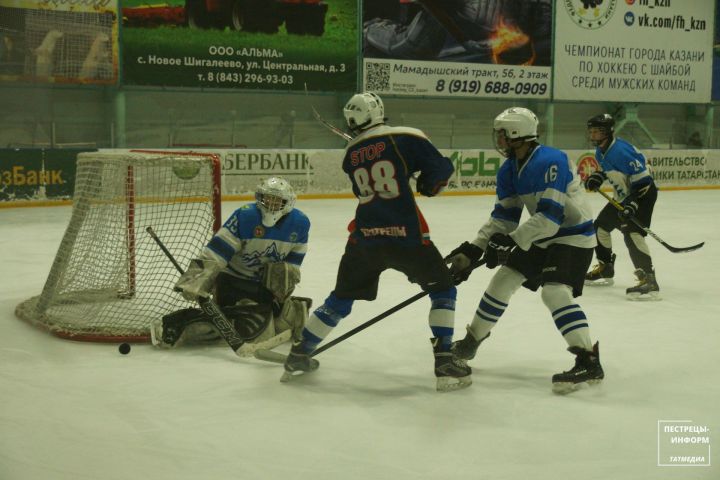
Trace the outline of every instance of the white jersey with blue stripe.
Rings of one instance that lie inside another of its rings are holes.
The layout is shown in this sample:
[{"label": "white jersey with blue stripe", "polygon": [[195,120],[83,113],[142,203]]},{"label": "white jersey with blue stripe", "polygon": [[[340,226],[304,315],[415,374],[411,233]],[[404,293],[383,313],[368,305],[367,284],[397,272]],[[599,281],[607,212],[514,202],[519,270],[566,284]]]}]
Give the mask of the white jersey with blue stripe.
[{"label": "white jersey with blue stripe", "polygon": [[[563,244],[584,248],[593,248],[596,244],[592,213],[584,189],[572,163],[564,152],[548,146],[540,145],[534,149],[525,163],[519,168],[516,160],[510,156],[500,167],[497,176],[496,203],[490,218],[480,229],[473,243],[486,250],[488,239],[496,232],[509,234],[522,250],[528,250],[533,244],[543,249],[553,244]],[[530,217],[520,224],[523,208],[527,208]]]},{"label": "white jersey with blue stripe", "polygon": [[609,182],[614,190],[616,199],[621,202],[630,194],[647,187],[653,183],[653,179],[647,167],[645,158],[631,143],[616,137],[604,153],[600,147],[596,148],[595,156],[601,168],[606,174]]},{"label": "white jersey with blue stripe", "polygon": [[260,281],[266,263],[286,262],[298,266],[302,264],[307,250],[310,222],[307,216],[296,208],[286,215],[272,227],[266,227],[262,225],[261,213],[255,203],[242,206],[233,213],[204,249],[203,254],[221,262],[226,273],[245,279]]}]

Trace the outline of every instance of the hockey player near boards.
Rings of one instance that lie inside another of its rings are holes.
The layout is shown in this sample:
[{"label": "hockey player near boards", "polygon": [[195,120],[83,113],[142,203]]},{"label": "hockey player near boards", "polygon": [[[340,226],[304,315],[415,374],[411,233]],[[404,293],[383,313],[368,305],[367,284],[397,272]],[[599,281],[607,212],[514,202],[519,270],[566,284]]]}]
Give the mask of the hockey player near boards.
[{"label": "hockey player near boards", "polygon": [[456,292],[453,280],[441,255],[430,239],[428,226],[416,203],[409,180],[418,171],[417,189],[420,194],[431,197],[440,192],[453,172],[452,162],[440,154],[422,131],[412,128],[386,126],[383,102],[375,93],[365,92],[353,96],[344,107],[344,116],[351,131],[357,135],[346,147],[342,167],[352,183],[352,189],[359,202],[353,219],[348,227],[350,234],[339,266],[335,287],[323,304],[312,313],[302,332],[302,339],[293,345],[285,364],[286,375],[316,370],[320,363],[310,355],[318,345],[342,319],[349,315],[355,300],[374,300],[377,296],[380,274],[390,268],[401,272],[427,292],[431,300],[429,323],[433,336],[431,340],[435,360],[434,367],[438,390],[444,391],[467,387],[471,382],[471,369],[451,353]]},{"label": "hockey player near boards", "polygon": [[[497,172],[496,202],[490,217],[471,242],[465,242],[450,254],[451,272],[459,276],[474,259],[485,258],[488,268],[500,267],[491,280],[481,299],[465,338],[453,344],[452,351],[460,358],[470,361],[505,311],[513,294],[522,286],[534,291],[540,288],[542,301],[550,312],[556,327],[568,344],[568,350],[577,357],[573,369],[552,376],[553,391],[566,394],[584,383],[597,383],[605,377],[599,359],[598,343],[592,344],[587,316],[574,299],[582,294],[584,277],[591,260],[596,243],[591,214],[584,189],[565,153],[552,147],[539,144],[537,140],[538,118],[529,109],[513,107],[504,111],[494,119],[494,134],[496,149],[507,158]],[[528,210],[529,218],[520,224],[523,207]]]},{"label": "hockey player near boards", "polygon": [[[177,282],[175,287],[187,300],[194,301],[201,297],[213,297],[228,319],[233,322],[240,337],[249,340],[236,353],[250,355],[256,348],[271,348],[300,333],[308,314],[311,299],[290,296],[300,279],[300,267],[306,254],[310,225],[308,217],[295,206],[296,196],[290,184],[282,178],[272,177],[263,181],[256,189],[256,201],[242,206],[234,212],[204,248],[199,258],[192,260],[190,266]],[[188,308],[171,313],[154,323],[151,330],[153,345],[171,347],[186,343],[212,343],[222,340],[219,334],[200,308]]]},{"label": "hockey player near boards", "polygon": [[645,239],[648,234],[629,219],[633,217],[646,227],[650,226],[654,207],[658,193],[655,183],[647,167],[645,157],[629,142],[614,136],[614,118],[608,114],[601,114],[588,119],[587,127],[590,140],[596,148],[595,156],[601,169],[588,176],[585,183],[586,188],[591,191],[598,191],[606,180],[613,187],[615,200],[622,205],[623,210],[619,211],[610,202],[601,210],[595,222],[598,244],[596,248],[597,265],[586,276],[586,285],[613,285],[615,255],[612,251],[611,232],[617,228],[621,231],[635,269],[638,284],[625,290],[627,297],[633,300],[658,299],[659,289],[649,248]]}]

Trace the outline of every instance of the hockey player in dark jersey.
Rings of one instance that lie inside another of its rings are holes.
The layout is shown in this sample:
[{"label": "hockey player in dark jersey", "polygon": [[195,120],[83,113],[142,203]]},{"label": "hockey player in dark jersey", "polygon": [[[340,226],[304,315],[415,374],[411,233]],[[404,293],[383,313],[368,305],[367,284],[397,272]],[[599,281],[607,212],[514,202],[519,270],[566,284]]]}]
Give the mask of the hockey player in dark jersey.
[{"label": "hockey player in dark jersey", "polygon": [[380,274],[385,270],[393,269],[401,272],[428,292],[431,300],[429,323],[433,336],[431,340],[435,358],[435,372],[438,390],[445,391],[466,387],[471,384],[471,369],[451,353],[456,292],[453,280],[441,255],[430,239],[428,226],[416,203],[410,182],[413,175],[418,172],[416,187],[420,194],[431,197],[442,191],[453,171],[452,161],[440,154],[420,129],[386,126],[382,100],[376,94],[367,92],[354,95],[343,109],[348,126],[357,136],[347,145],[342,167],[352,183],[352,189],[358,201],[355,217],[349,225],[350,234],[338,270],[335,288],[320,307],[310,316],[302,333],[302,341],[294,344],[285,364],[286,375],[316,370],[320,363],[309,355],[340,321],[349,314],[355,300],[374,300],[377,295]]},{"label": "hockey player in dark jersey", "polygon": [[[175,288],[188,300],[195,301],[200,297],[212,296],[235,327],[241,337],[249,340],[236,352],[240,355],[252,355],[257,348],[271,348],[290,339],[293,333],[298,336],[308,315],[311,299],[290,296],[300,279],[300,267],[306,254],[310,225],[308,217],[294,206],[296,197],[291,185],[282,178],[272,177],[263,181],[256,190],[256,202],[247,204],[235,210],[177,282]],[[213,343],[221,340],[221,336],[199,308],[188,308],[171,313],[154,323],[151,330],[153,344],[163,347],[171,347],[186,343]]]},{"label": "hockey player in dark jersey", "polygon": [[[505,311],[513,294],[522,286],[534,291],[540,288],[542,301],[548,309],[557,328],[569,346],[568,350],[576,356],[575,365],[571,370],[554,375],[552,379],[553,390],[558,393],[566,393],[585,383],[597,383],[605,377],[599,360],[598,343],[592,344],[587,317],[575,300],[582,292],[585,272],[590,264],[596,243],[591,214],[582,184],[565,153],[554,148],[539,144],[537,140],[537,116],[526,108],[509,108],[494,119],[494,133],[497,150],[507,158],[497,173],[496,203],[490,217],[471,242],[465,242],[450,254],[451,272],[461,274],[472,261],[484,257],[489,268],[501,267],[492,278],[481,299],[465,338],[454,343],[452,351],[459,357],[468,360],[474,358],[477,350]],[[527,209],[530,218],[520,224],[523,208]]]},{"label": "hockey player in dark jersey", "polygon": [[596,156],[600,169],[587,177],[585,185],[589,191],[598,191],[606,180],[613,187],[615,200],[625,208],[621,211],[609,203],[603,208],[595,221],[598,244],[596,248],[597,265],[586,276],[586,285],[613,285],[615,255],[612,251],[611,232],[617,228],[621,231],[632,261],[638,282],[636,286],[626,289],[627,298],[632,300],[659,299],[659,289],[649,248],[645,239],[647,233],[628,219],[633,217],[646,227],[650,226],[654,207],[658,193],[655,183],[647,167],[645,158],[633,145],[622,139],[614,136],[614,118],[608,114],[601,114],[591,118],[587,123],[588,133],[591,141],[596,147]]}]

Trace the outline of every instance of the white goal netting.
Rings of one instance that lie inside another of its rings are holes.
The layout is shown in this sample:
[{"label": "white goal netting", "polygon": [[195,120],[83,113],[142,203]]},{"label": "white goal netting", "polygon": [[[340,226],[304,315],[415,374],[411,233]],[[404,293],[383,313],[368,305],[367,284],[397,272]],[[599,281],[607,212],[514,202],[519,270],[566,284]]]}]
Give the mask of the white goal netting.
[{"label": "white goal netting", "polygon": [[172,289],[179,273],[145,230],[151,227],[183,268],[198,254],[220,225],[220,160],[214,155],[167,152],[99,153],[79,153],[72,215],[42,293],[18,305],[16,315],[61,337],[88,341],[148,341],[150,323],[168,312],[191,305]]}]

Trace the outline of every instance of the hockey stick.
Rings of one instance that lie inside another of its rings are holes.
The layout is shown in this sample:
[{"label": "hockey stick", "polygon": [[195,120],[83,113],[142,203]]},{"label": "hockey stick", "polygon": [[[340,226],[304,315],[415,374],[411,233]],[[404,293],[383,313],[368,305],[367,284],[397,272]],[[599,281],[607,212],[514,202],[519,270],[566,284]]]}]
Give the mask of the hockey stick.
[{"label": "hockey stick", "polygon": [[[687,253],[701,248],[705,242],[703,242],[687,247],[673,247],[664,241],[651,230],[643,225],[634,216],[630,216],[629,220],[644,231],[671,252],[676,253]],[[620,211],[624,210],[623,206],[604,192],[600,190],[597,190],[602,196],[606,198],[608,202]]]},{"label": "hockey stick", "polygon": [[[347,141],[351,141],[354,137],[341,129],[332,124],[323,118],[311,103],[311,108],[315,119],[329,130],[335,134],[341,137]],[[306,96],[309,96],[309,94],[306,83],[304,86]]]},{"label": "hockey stick", "polygon": [[[422,291],[409,298],[356,327],[337,338],[319,347],[310,354],[310,356],[315,356],[329,349],[396,312],[404,308],[429,294],[430,292]],[[284,363],[287,356],[279,353],[267,350],[256,350],[255,357],[259,359],[277,363]],[[471,264],[468,268],[471,271],[486,263],[483,258]],[[463,283],[461,281],[456,284]]]},{"label": "hockey stick", "polygon": [[[239,336],[233,325],[223,313],[215,302],[210,297],[199,297],[197,301],[203,312],[207,315],[214,326],[236,354],[239,348],[245,343],[245,340]],[[181,275],[185,273],[175,258],[156,234],[150,225],[145,229],[148,233],[175,267]]]}]

